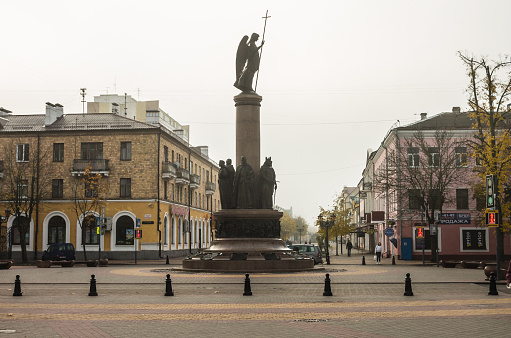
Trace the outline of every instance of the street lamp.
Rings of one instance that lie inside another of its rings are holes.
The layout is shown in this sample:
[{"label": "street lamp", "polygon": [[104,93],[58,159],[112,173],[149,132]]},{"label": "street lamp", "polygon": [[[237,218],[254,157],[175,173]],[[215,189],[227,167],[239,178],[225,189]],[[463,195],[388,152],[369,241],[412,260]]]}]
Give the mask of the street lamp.
[{"label": "street lamp", "polygon": [[329,250],[328,229],[334,225],[335,223],[335,213],[331,213],[329,219],[324,220],[323,218],[323,214],[319,214],[318,219],[318,220],[320,227],[324,227],[326,230],[326,237],[325,241],[326,251],[325,249],[326,263],[328,265],[330,265]]},{"label": "street lamp", "polygon": [[301,245],[301,234],[304,229],[303,225],[301,228],[300,226],[298,230],[299,232],[299,242]]}]

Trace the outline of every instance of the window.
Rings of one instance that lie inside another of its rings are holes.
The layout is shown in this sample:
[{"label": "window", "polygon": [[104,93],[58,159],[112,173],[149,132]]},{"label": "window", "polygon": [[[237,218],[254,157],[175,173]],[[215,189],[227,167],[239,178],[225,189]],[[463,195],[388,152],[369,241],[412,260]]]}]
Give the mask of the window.
[{"label": "window", "polygon": [[[430,230],[428,229],[423,229],[424,239],[424,250],[431,250],[431,239]],[[419,228],[416,228],[415,231],[415,240],[416,238],[415,245],[415,250],[417,250],[418,251],[423,249],[418,240],[417,240],[419,232]],[[440,237],[439,240],[440,242]]]},{"label": "window", "polygon": [[417,189],[408,189],[409,205],[409,209],[411,209],[415,210],[420,208],[420,191]]},{"label": "window", "polygon": [[164,231],[163,235],[164,241],[164,245],[168,245],[168,238],[167,240],[168,234],[168,218],[165,217],[164,220]]},{"label": "window", "polygon": [[175,244],[175,231],[176,233],[175,224],[175,220],[173,216],[171,219],[171,244]]},{"label": "window", "polygon": [[53,216],[50,220],[48,224],[48,244],[65,243],[66,241],[66,223],[64,219],[60,216]]},{"label": "window", "polygon": [[172,162],[175,162],[174,159],[175,161],[175,157],[174,150],[171,151],[172,158]]},{"label": "window", "polygon": [[469,209],[468,196],[468,189],[456,189],[456,200],[457,208],[458,210],[463,209]]},{"label": "window", "polygon": [[170,191],[171,195],[170,193],[171,197],[171,201],[174,201],[175,196],[174,193],[174,184],[171,183],[171,193]]},{"label": "window", "polygon": [[131,159],[131,142],[121,142],[121,158],[119,158],[123,161],[130,161]]},{"label": "window", "polygon": [[168,147],[166,146],[164,146],[164,162],[168,162]]},{"label": "window", "polygon": [[168,198],[168,181],[164,181],[164,199],[167,200]]},{"label": "window", "polygon": [[92,160],[97,159],[103,159],[103,143],[101,142],[97,142],[95,143],[82,143],[81,146],[81,158],[84,159],[88,159]]},{"label": "window", "polygon": [[181,244],[181,240],[182,228],[182,221],[183,220],[179,219],[178,226],[177,237],[178,235],[178,241],[177,239],[178,244]]},{"label": "window", "polygon": [[440,165],[440,157],[439,148],[437,147],[431,147],[429,148],[428,149],[428,165],[431,167],[439,167]]},{"label": "window", "polygon": [[87,216],[82,222],[82,244],[88,245],[99,244],[99,236],[97,233],[96,221],[94,216]]},{"label": "window", "polygon": [[53,179],[52,182],[52,198],[63,198],[63,179]]},{"label": "window", "polygon": [[29,144],[18,144],[17,147],[17,154],[16,161],[19,162],[28,162],[29,160]]},{"label": "window", "polygon": [[430,189],[428,193],[428,198],[429,208],[438,210],[441,209],[443,202],[444,197],[441,194],[439,189]]},{"label": "window", "polygon": [[134,245],[134,222],[132,218],[128,216],[121,216],[116,223],[116,245]]},{"label": "window", "polygon": [[18,198],[23,199],[24,197],[24,199],[28,198],[28,180],[19,180],[17,184],[17,194]]},{"label": "window", "polygon": [[131,197],[131,178],[121,178],[120,181],[120,197]]},{"label": "window", "polygon": [[53,161],[56,162],[63,162],[64,160],[64,144],[62,143],[54,143],[53,146]]},{"label": "window", "polygon": [[467,165],[467,151],[466,147],[457,147],[455,148],[456,160],[456,166],[459,167],[466,167]]},{"label": "window", "polygon": [[[20,233],[24,231],[25,235],[25,244],[29,245],[30,241],[30,222],[28,218],[24,216],[20,216],[15,219],[12,226],[11,231],[11,243],[14,245],[21,245],[21,237]],[[20,231],[21,228],[21,232]]]},{"label": "window", "polygon": [[97,182],[93,180],[89,180],[84,183],[85,185],[85,197],[98,197],[98,186]]},{"label": "window", "polygon": [[488,251],[487,246],[487,229],[462,229],[462,251]]}]

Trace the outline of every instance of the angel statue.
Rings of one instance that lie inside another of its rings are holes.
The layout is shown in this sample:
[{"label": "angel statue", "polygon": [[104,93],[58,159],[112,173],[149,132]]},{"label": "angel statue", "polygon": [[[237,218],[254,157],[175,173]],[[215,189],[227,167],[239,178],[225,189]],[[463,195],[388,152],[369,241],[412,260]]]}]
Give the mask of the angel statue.
[{"label": "angel statue", "polygon": [[248,37],[246,34],[240,42],[237,50],[236,59],[236,79],[234,86],[244,92],[254,92],[252,85],[254,75],[258,70],[260,61],[259,50],[264,44],[264,39],[259,47],[255,44],[259,37],[257,33],[253,33],[247,44]]}]

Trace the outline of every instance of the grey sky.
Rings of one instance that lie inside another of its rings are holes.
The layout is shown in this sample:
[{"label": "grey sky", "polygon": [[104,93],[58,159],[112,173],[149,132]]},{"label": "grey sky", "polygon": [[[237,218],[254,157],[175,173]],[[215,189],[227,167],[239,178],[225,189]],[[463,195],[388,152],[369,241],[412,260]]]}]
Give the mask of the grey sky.
[{"label": "grey sky", "polygon": [[160,100],[160,106],[182,124],[191,124],[191,144],[210,146],[210,155],[215,161],[235,156],[235,110],[232,98],[239,92],[232,86],[235,78],[235,51],[242,36],[256,32],[262,35],[265,11],[273,17],[268,20],[257,93],[263,96],[261,111],[261,156],[271,156],[280,182],[276,197],[278,205],[287,208],[292,206],[295,214],[303,216],[311,225],[318,213],[320,205],[327,207],[344,185],[353,186],[360,180],[367,148],[376,149],[391,126],[399,119],[404,124],[417,120],[421,111],[431,115],[450,110],[454,106],[467,107],[464,90],[468,84],[465,69],[456,54],[458,50],[495,57],[509,52],[511,1],[242,1],[1,1],[3,44],[0,67],[0,106],[19,114],[43,113],[45,101],[62,103],[66,113],[81,112],[80,87],[87,87],[87,101],[102,93],[127,93],[141,100]]}]

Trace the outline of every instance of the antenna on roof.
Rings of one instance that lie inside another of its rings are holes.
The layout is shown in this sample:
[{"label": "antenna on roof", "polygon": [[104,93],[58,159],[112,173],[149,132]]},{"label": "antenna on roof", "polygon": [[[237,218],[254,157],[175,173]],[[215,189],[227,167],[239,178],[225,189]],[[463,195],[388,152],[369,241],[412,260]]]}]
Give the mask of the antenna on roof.
[{"label": "antenna on roof", "polygon": [[80,88],[82,99],[82,114],[84,114],[85,108],[85,102],[86,88]]},{"label": "antenna on roof", "polygon": [[125,93],[125,98],[124,96],[125,100],[125,104],[124,111],[125,117],[127,117],[127,93]]}]

